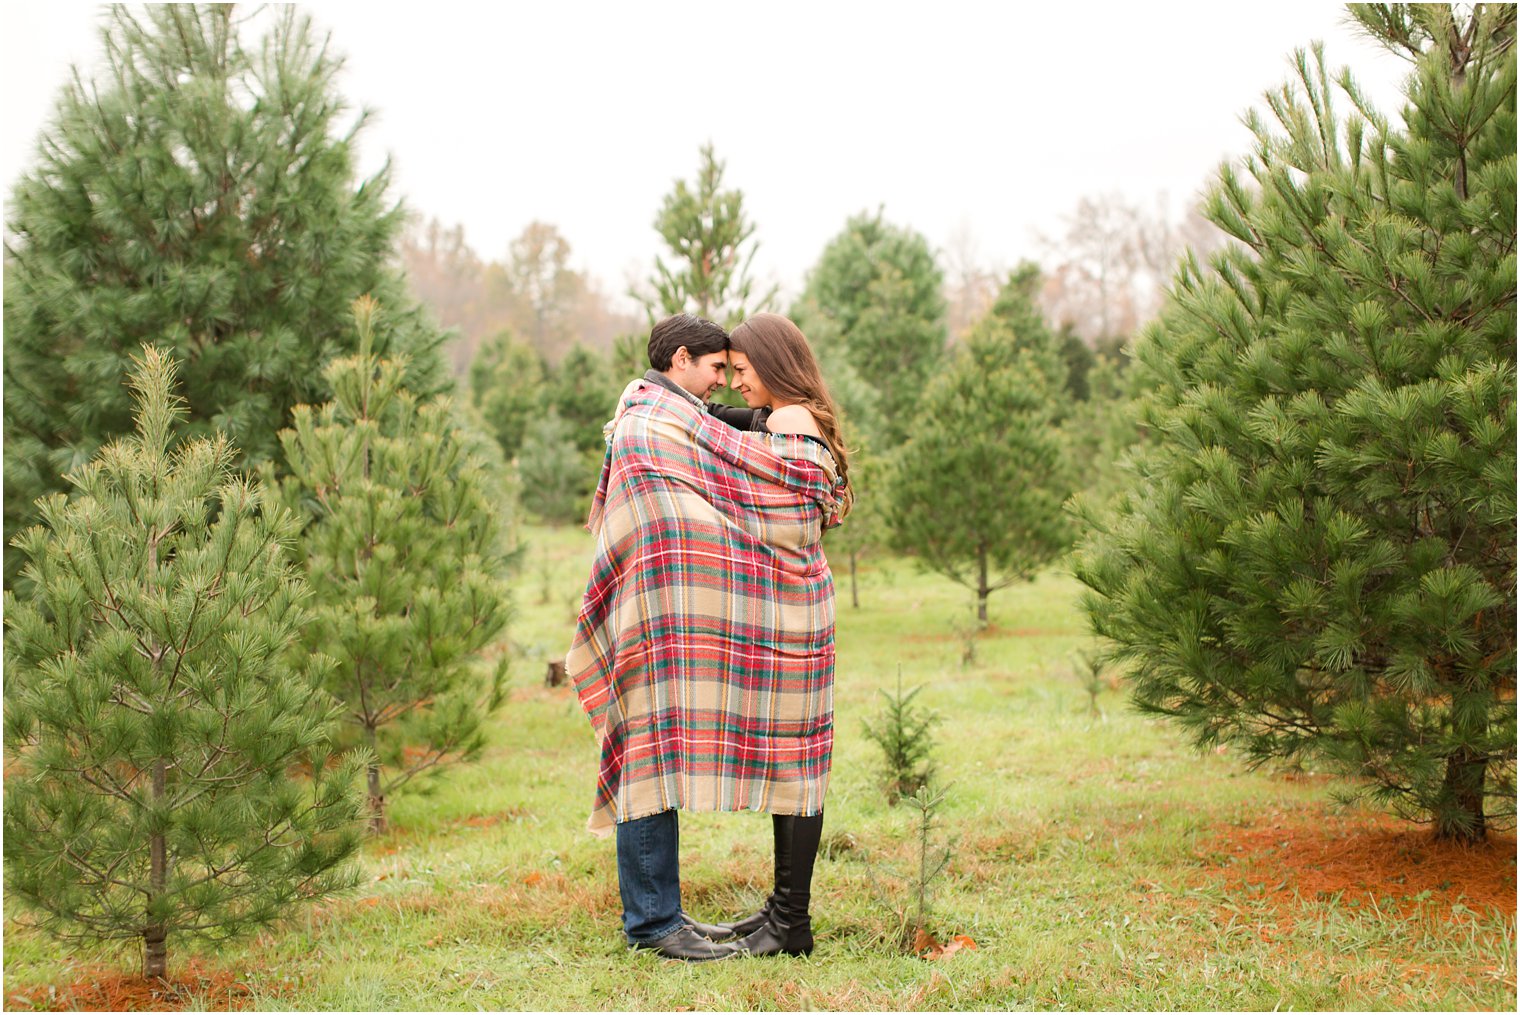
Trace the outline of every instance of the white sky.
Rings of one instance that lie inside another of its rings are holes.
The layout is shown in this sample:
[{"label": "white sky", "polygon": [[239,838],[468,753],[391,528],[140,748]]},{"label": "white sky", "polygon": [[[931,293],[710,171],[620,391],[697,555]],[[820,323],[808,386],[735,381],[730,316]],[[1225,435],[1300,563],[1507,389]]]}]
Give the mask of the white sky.
[{"label": "white sky", "polygon": [[[303,4],[349,60],[341,83],[350,100],[379,114],[362,137],[362,165],[372,171],[389,152],[395,163],[395,192],[416,212],[465,225],[466,239],[483,257],[501,259],[510,240],[533,218],[556,224],[572,245],[572,259],[617,293],[646,271],[661,246],[651,221],[674,179],[694,177],[700,144],[710,139],[727,165],[725,185],[742,189],[760,241],[757,272],[795,293],[805,272],[851,214],[884,204],[887,219],[919,229],[939,248],[968,232],[985,264],[1002,267],[1037,253],[1034,231],[1054,232],[1080,196],[1116,191],[1149,203],[1163,190],[1179,208],[1222,160],[1249,150],[1241,113],[1287,79],[1292,49],[1323,39],[1332,67],[1349,64],[1380,107],[1393,115],[1406,65],[1345,28],[1342,6],[1317,2],[1069,4],[934,2],[611,3],[537,1],[491,5],[322,2]],[[72,62],[93,70],[100,56],[94,5],[29,1],[4,4],[0,178],[6,191],[25,170]]]}]

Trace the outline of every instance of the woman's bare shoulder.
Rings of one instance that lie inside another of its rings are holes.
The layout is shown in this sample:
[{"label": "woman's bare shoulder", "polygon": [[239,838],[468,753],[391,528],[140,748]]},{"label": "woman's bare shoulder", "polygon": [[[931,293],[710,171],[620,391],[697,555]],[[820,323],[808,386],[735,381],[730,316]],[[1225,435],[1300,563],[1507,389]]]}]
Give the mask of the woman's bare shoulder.
[{"label": "woman's bare shoulder", "polygon": [[821,438],[822,434],[812,413],[804,405],[796,404],[777,408],[771,413],[766,423],[772,433],[785,434],[805,434]]}]

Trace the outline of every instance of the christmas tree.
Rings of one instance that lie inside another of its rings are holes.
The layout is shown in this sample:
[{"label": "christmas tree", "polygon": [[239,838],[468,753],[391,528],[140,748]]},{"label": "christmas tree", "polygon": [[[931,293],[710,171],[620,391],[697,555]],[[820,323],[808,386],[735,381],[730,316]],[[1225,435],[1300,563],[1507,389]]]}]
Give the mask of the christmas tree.
[{"label": "christmas tree", "polygon": [[976,595],[978,622],[986,624],[988,595],[1019,580],[1030,580],[1069,547],[1073,532],[1061,506],[1071,493],[1068,465],[1063,461],[1061,439],[1052,422],[1060,396],[1041,371],[1036,353],[1019,347],[1009,329],[995,322],[975,328],[924,393],[907,442],[898,451],[890,490],[892,538],[898,548],[913,553],[926,566],[971,589]]},{"label": "christmas tree", "polygon": [[501,703],[506,659],[487,673],[479,656],[506,624],[505,554],[499,543],[505,503],[489,474],[467,451],[468,436],[457,427],[444,399],[418,399],[403,386],[409,369],[404,357],[379,357],[374,350],[376,304],[364,298],[354,304],[359,352],[330,362],[324,377],[336,396],[321,408],[296,407],[293,427],[280,435],[291,473],[280,484],[285,501],[303,518],[299,554],[314,593],[312,617],[305,630],[305,644],[336,659],[325,686],[345,705],[345,719],[372,754],[367,773],[372,831],[386,830],[386,799],[399,787],[446,764],[474,759],[485,746],[484,722]]},{"label": "christmas tree", "polygon": [[531,424],[517,460],[517,466],[523,506],[543,521],[554,524],[585,523],[599,475],[599,468],[606,450],[581,450],[576,443],[577,432],[552,408]]},{"label": "christmas tree", "polygon": [[[250,465],[278,457],[277,435],[296,403],[322,400],[321,364],[355,345],[348,304],[371,292],[392,308],[406,307],[398,274],[388,265],[401,214],[387,196],[388,173],[356,180],[354,146],[363,115],[348,125],[335,80],[342,63],[296,8],[271,9],[272,29],[255,47],[243,45],[232,5],[164,4],[113,8],[104,36],[106,68],[95,85],[75,77],[42,140],[36,164],[17,186],[7,207],[4,324],[5,529],[7,537],[36,518],[33,503],[106,442],[130,431],[132,408],[121,381],[140,342],[163,344],[181,364],[187,411],[176,419],[177,432],[192,436],[225,432]],[[412,310],[396,311],[386,339],[410,355],[409,387],[426,394],[447,382],[436,347],[443,337]]]},{"label": "christmas tree", "polygon": [[832,239],[808,275],[804,292],[792,309],[793,318],[814,343],[826,364],[836,360],[849,368],[849,377],[831,367],[831,386],[839,382],[844,389],[862,382],[875,389],[880,421],[878,450],[884,452],[901,444],[916,413],[920,394],[941,363],[946,340],[943,276],[926,239],[919,233],[887,223],[880,212],[853,216],[839,235]]},{"label": "christmas tree", "polygon": [[1352,11],[1375,38],[1414,61],[1402,126],[1389,125],[1363,101],[1347,73],[1338,84],[1353,109],[1342,118],[1320,48],[1298,55],[1296,83],[1268,96],[1271,120],[1252,114],[1256,143],[1245,180],[1225,169],[1208,203],[1208,216],[1238,242],[1206,268],[1185,263],[1160,323],[1142,336],[1136,354],[1151,390],[1141,409],[1152,440],[1135,458],[1137,486],[1122,497],[1077,558],[1091,623],[1129,664],[1139,706],[1178,721],[1198,745],[1233,742],[1253,761],[1317,759],[1355,777],[1356,785],[1405,816],[1432,820],[1438,835],[1472,841],[1515,812],[1515,154],[1515,7],[1480,3],[1464,13],[1439,5],[1358,5]]},{"label": "christmas tree", "polygon": [[8,893],[39,914],[43,926],[68,939],[142,939],[145,976],[165,976],[170,935],[219,939],[267,924],[298,903],[354,884],[351,858],[360,840],[357,763],[327,765],[337,706],[313,686],[327,660],[309,656],[310,671],[291,666],[289,650],[306,622],[307,588],[285,555],[295,521],[271,503],[259,486],[232,473],[235,449],[222,435],[173,446],[182,406],[172,394],[176,370],[163,352],[148,346],[133,375],[137,427],[70,476],[75,495],[53,494],[39,506],[43,522],[17,537],[31,594],[22,600],[5,593],[6,655],[4,850]]},{"label": "christmas tree", "polygon": [[605,449],[603,426],[612,416],[619,395],[631,376],[614,377],[609,358],[577,343],[569,351],[559,365],[548,372],[543,393],[543,403],[569,425],[575,448],[581,452],[595,452],[595,462],[592,467],[593,476],[599,469],[601,454]]},{"label": "christmas tree", "polygon": [[753,313],[770,310],[776,297],[775,285],[756,296],[750,270],[759,243],[752,238],[756,228],[744,212],[742,190],[722,190],[725,164],[716,158],[712,144],[702,146],[697,179],[691,184],[679,179],[664,200],[653,224],[669,251],[670,261],[656,257],[655,274],[650,280],[652,294],[633,291],[629,295],[644,305],[650,324],[667,315],[686,312],[715,321],[731,329]]},{"label": "christmas tree", "polygon": [[541,357],[527,344],[518,340],[510,330],[503,330],[488,340],[470,366],[470,397],[486,426],[508,459],[515,457],[521,448],[529,427],[543,411],[547,370]]}]

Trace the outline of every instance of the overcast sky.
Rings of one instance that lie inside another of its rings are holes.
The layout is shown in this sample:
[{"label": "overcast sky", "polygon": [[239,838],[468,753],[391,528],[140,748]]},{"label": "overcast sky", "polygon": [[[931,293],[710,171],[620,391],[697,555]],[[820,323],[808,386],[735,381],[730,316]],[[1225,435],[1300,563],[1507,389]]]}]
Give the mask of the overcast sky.
[{"label": "overcast sky", "polygon": [[[464,225],[468,242],[485,257],[502,259],[510,240],[534,218],[556,224],[572,245],[574,261],[619,293],[660,249],[650,222],[675,178],[694,176],[700,144],[711,139],[757,228],[759,273],[795,292],[806,270],[851,214],[883,204],[888,220],[916,227],[940,248],[969,233],[983,262],[1004,267],[1036,252],[1035,231],[1054,232],[1079,197],[1113,191],[1147,202],[1163,191],[1180,207],[1223,160],[1249,150],[1240,115],[1288,77],[1291,50],[1322,39],[1333,67],[1348,64],[1384,111],[1393,115],[1406,66],[1345,27],[1342,7],[1326,3],[1060,5],[969,2],[588,3],[544,2],[489,5],[320,2],[303,4],[348,59],[341,85],[350,100],[379,114],[363,136],[363,167],[393,158],[397,193],[417,213]],[[99,7],[30,1],[4,4],[4,112],[0,175],[7,192],[29,162],[71,64],[97,67]]]}]

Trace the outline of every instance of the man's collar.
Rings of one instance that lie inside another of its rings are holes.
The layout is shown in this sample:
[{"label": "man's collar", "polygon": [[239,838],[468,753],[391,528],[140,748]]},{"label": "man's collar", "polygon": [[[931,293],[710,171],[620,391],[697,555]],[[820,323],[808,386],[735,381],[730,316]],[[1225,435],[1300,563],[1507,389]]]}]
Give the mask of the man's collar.
[{"label": "man's collar", "polygon": [[669,378],[664,373],[651,368],[644,376],[646,380],[659,384],[670,390],[683,396],[697,407],[705,410],[705,403],[694,395]]}]

